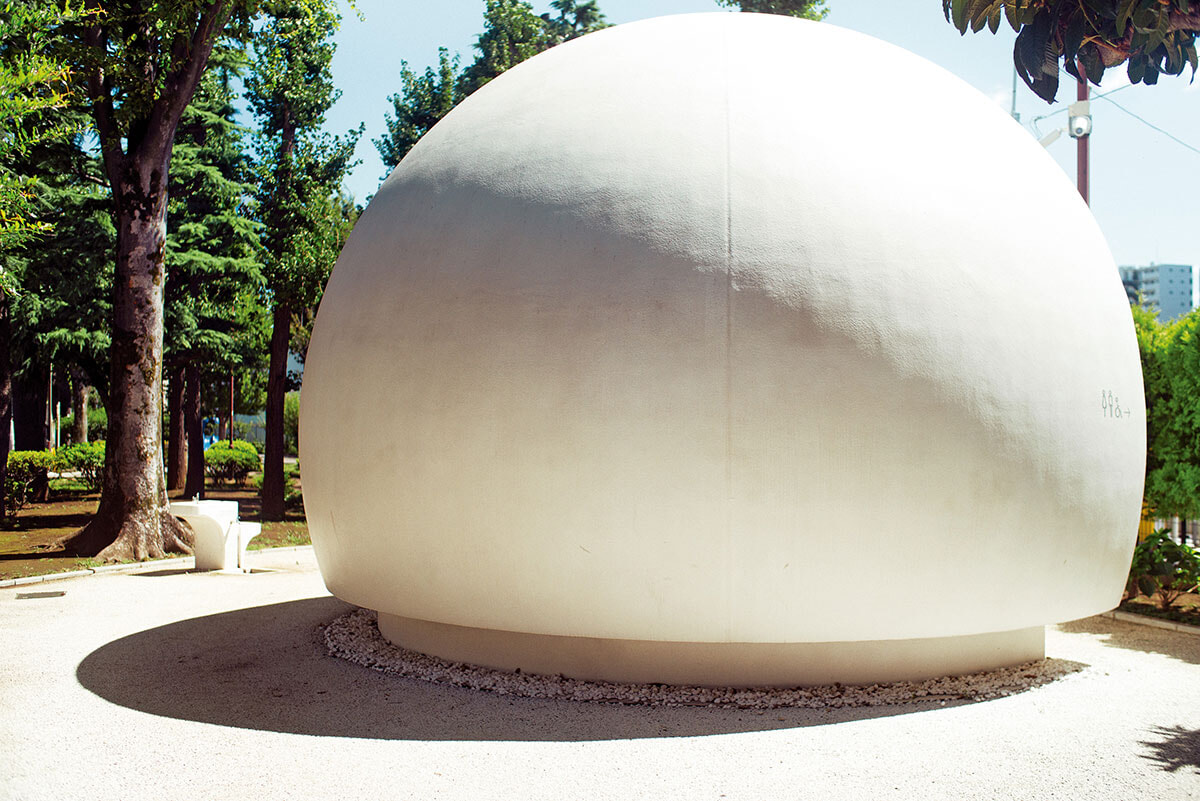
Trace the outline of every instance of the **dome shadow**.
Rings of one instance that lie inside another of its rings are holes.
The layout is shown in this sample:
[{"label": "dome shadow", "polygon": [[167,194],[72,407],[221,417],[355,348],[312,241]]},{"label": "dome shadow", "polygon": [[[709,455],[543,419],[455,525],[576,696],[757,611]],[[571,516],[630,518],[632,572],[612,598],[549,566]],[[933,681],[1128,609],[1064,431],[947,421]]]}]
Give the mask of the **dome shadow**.
[{"label": "dome shadow", "polygon": [[[383,674],[328,655],[321,637],[321,628],[352,607],[333,597],[319,597],[194,618],[140,632],[111,642],[92,652],[77,666],[77,679],[86,689],[113,703],[150,714],[230,727],[320,736],[429,741],[581,741],[713,735],[812,726],[931,710],[930,703],[839,709],[782,709],[758,711],[702,707],[675,708],[615,705],[506,697]],[[946,701],[946,707],[974,701]]]}]

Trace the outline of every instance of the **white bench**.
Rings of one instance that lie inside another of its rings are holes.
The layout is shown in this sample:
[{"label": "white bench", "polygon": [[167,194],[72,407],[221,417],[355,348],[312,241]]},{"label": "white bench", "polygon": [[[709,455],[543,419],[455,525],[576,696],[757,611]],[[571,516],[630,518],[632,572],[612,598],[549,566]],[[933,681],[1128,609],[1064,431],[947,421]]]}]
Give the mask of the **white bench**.
[{"label": "white bench", "polygon": [[246,547],[252,538],[261,532],[261,523],[238,521],[238,503],[234,501],[204,500],[171,502],[170,509],[171,514],[186,521],[195,533],[194,544],[195,570],[217,570],[244,569]]}]

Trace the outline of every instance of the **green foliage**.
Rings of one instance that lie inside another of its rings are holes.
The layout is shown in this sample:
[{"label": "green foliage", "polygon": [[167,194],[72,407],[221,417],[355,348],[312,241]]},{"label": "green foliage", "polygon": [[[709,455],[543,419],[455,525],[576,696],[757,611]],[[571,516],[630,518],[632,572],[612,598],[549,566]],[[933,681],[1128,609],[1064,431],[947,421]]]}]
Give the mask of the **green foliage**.
[{"label": "green foliage", "polygon": [[257,143],[259,170],[258,202],[262,245],[265,252],[264,274],[275,304],[285,303],[295,308],[316,302],[340,247],[341,183],[352,162],[353,151],[362,128],[337,138],[321,133],[325,113],[341,93],[334,89],[330,67],[335,47],[332,37],[340,22],[332,0],[277,0],[263,4],[268,18],[254,37],[255,56],[246,83],[247,99],[260,127]]},{"label": "green foliage", "polygon": [[969,27],[975,33],[987,26],[994,34],[1004,19],[1018,34],[1014,47],[1014,61],[1017,71],[1032,90],[1048,102],[1054,101],[1059,83],[1059,60],[1063,60],[1063,69],[1078,80],[1084,77],[1099,86],[1105,70],[1125,62],[1130,83],[1156,84],[1159,74],[1178,75],[1189,65],[1194,76],[1198,64],[1195,37],[1200,28],[1200,5],[1194,0],[942,0],[945,16],[963,35]]},{"label": "green foliage", "polygon": [[1200,553],[1189,547],[1175,542],[1165,530],[1159,530],[1138,544],[1135,549],[1128,579],[1127,595],[1133,597],[1140,593],[1155,599],[1159,607],[1164,610],[1170,608],[1181,594],[1195,590],[1200,582]]},{"label": "green foliage", "polygon": [[[102,406],[88,408],[88,432],[87,436],[88,442],[102,441],[106,438],[107,420],[106,412]],[[62,419],[60,430],[65,438],[73,427],[74,413],[65,415]]]},{"label": "green foliage", "polygon": [[12,451],[8,454],[5,481],[6,504],[5,509],[5,524],[10,527],[15,525],[19,511],[26,506],[40,484],[44,486],[48,480],[47,472],[55,467],[54,453],[48,451]]},{"label": "green foliage", "polygon": [[243,485],[250,472],[258,470],[260,466],[258,454],[253,444],[242,440],[234,440],[232,446],[228,440],[221,440],[208,448],[204,453],[206,474],[218,483]]},{"label": "green foliage", "polygon": [[817,21],[824,19],[829,12],[825,7],[825,0],[717,0],[718,4],[728,7],[737,7],[740,11],[784,15]]},{"label": "green foliage", "polygon": [[420,76],[410,70],[407,62],[402,62],[401,78],[402,92],[388,96],[395,115],[385,114],[386,133],[382,138],[373,140],[382,160],[389,171],[395,167],[422,136],[426,133],[462,99],[458,57],[451,58],[446,48],[439,48],[439,66],[437,71],[428,66]]},{"label": "green foliage", "polygon": [[[227,41],[215,49],[208,68],[177,129],[170,170],[170,222],[165,255],[168,278],[165,294],[166,352],[167,361],[194,361],[227,376],[232,368],[253,366],[267,343],[267,316],[261,307],[262,279],[258,261],[258,232],[249,203],[254,187],[242,129],[233,122],[236,114],[232,85],[240,76],[246,55]],[[258,308],[258,315],[239,313],[247,305]]]},{"label": "green foliage", "polygon": [[[608,27],[605,16],[599,9],[597,0],[588,0],[581,2],[574,0],[552,0],[550,6],[559,13],[553,18],[549,12],[540,15],[545,29],[551,40],[557,44]],[[809,0],[820,4],[825,0]]]},{"label": "green foliage", "polygon": [[296,454],[298,450],[298,431],[300,396],[300,391],[293,391],[285,395],[283,412],[285,436],[285,451],[290,454]]},{"label": "green foliage", "polygon": [[185,110],[175,137],[170,173],[170,226],[166,243],[165,332],[164,359],[173,374],[187,364],[200,366],[201,408],[228,411],[230,374],[237,375],[237,411],[245,413],[261,407],[261,375],[270,329],[270,315],[266,306],[258,224],[254,218],[255,175],[247,150],[247,131],[234,123],[236,112],[234,87],[246,64],[246,52],[228,39],[217,44],[191,104]]},{"label": "green foliage", "polygon": [[1200,395],[1200,311],[1194,311],[1167,326],[1159,324],[1152,313],[1134,307],[1133,312],[1141,353],[1147,408],[1147,471],[1145,492],[1147,504],[1161,516],[1178,515],[1187,518],[1200,517],[1200,408],[1195,401]]},{"label": "green foliage", "polygon": [[304,513],[303,495],[300,488],[289,486],[285,494],[285,507]]},{"label": "green foliage", "polygon": [[106,439],[107,427],[107,414],[104,406],[100,406],[89,409],[88,418],[88,437],[89,441],[102,440]]},{"label": "green foliage", "polygon": [[87,492],[98,492],[102,487],[105,456],[105,442],[101,440],[85,443],[77,443],[58,450],[55,457],[55,469],[59,472],[78,472]]},{"label": "green foliage", "polygon": [[[115,238],[109,195],[103,185],[102,170],[96,158],[87,152],[83,137],[40,142],[17,161],[18,167],[40,177],[30,196],[30,209],[49,229],[37,239],[12,250],[8,263],[19,294],[12,302],[13,340],[10,350],[14,371],[44,370],[47,364],[79,366],[91,384],[105,389],[108,382],[107,353],[111,338],[109,331]],[[62,115],[83,123],[84,113],[74,107]]]},{"label": "green foliage", "polygon": [[419,139],[470,93],[522,61],[557,44],[609,26],[596,0],[552,0],[550,6],[556,13],[534,14],[532,6],[524,0],[486,0],[484,30],[475,41],[476,57],[469,67],[460,72],[458,55],[451,57],[447,48],[440,48],[438,69],[428,67],[418,76],[404,61],[401,73],[401,92],[389,96],[394,114],[385,115],[386,132],[380,139],[372,140],[389,172],[399,163]]},{"label": "green foliage", "polygon": [[466,96],[517,64],[557,43],[546,28],[545,21],[534,13],[529,3],[524,0],[486,0],[485,28],[476,41],[477,58],[465,71],[462,78],[462,94]]},{"label": "green foliage", "polygon": [[[31,197],[36,187],[36,178],[17,169],[12,162],[41,142],[65,137],[77,129],[75,124],[54,113],[67,105],[71,91],[71,69],[54,51],[58,28],[83,16],[79,6],[38,0],[24,0],[15,3],[10,0],[0,8],[0,254],[49,230],[49,225],[32,214]],[[0,292],[13,293],[10,276],[0,263]]]}]

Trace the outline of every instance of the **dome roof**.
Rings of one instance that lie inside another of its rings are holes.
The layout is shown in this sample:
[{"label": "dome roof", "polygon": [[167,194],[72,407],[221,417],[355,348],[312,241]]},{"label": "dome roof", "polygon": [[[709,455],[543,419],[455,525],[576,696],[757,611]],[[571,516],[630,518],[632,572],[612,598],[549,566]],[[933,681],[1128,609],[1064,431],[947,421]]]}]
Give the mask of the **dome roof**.
[{"label": "dome roof", "polygon": [[1006,631],[1097,613],[1116,604],[1128,566],[1140,509],[1145,439],[1140,361],[1127,301],[1103,236],[1069,181],[1035,141],[987,98],[943,69],[892,45],[836,27],[775,16],[719,13],[661,18],[615,27],[554,48],[492,81],[439,122],[388,178],[358,223],[329,281],[308,354],[300,422],[305,504],[321,570],[335,595],[388,614],[460,626],[548,635],[682,642],[787,643],[924,638]]}]

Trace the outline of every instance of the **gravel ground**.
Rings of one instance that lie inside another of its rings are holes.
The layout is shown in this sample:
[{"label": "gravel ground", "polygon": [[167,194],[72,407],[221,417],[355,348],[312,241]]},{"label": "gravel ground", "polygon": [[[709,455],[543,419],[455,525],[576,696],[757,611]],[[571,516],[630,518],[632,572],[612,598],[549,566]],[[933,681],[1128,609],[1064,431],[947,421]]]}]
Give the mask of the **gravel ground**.
[{"label": "gravel ground", "polygon": [[377,626],[375,612],[357,608],[336,619],[324,629],[324,641],[331,654],[363,666],[397,676],[507,696],[616,704],[677,707],[704,706],[741,709],[809,708],[816,709],[907,704],[944,704],[949,701],[994,699],[1043,685],[1085,668],[1079,663],[1053,658],[987,672],[915,682],[898,682],[860,686],[835,685],[790,689],[717,689],[706,687],[585,681],[556,676],[517,673],[444,660],[397,646],[383,638]]},{"label": "gravel ground", "polygon": [[174,568],[134,575],[112,574],[0,590],[0,799],[398,799],[880,799],[1200,799],[1200,637],[1096,617],[1049,628],[1047,655],[1079,669],[1045,685],[986,701],[966,698],[917,699],[877,706],[757,709],[628,705],[507,696],[385,674],[328,655],[322,632],[352,608],[327,595],[308,551],[250,555],[263,572],[247,575],[193,574]]}]

